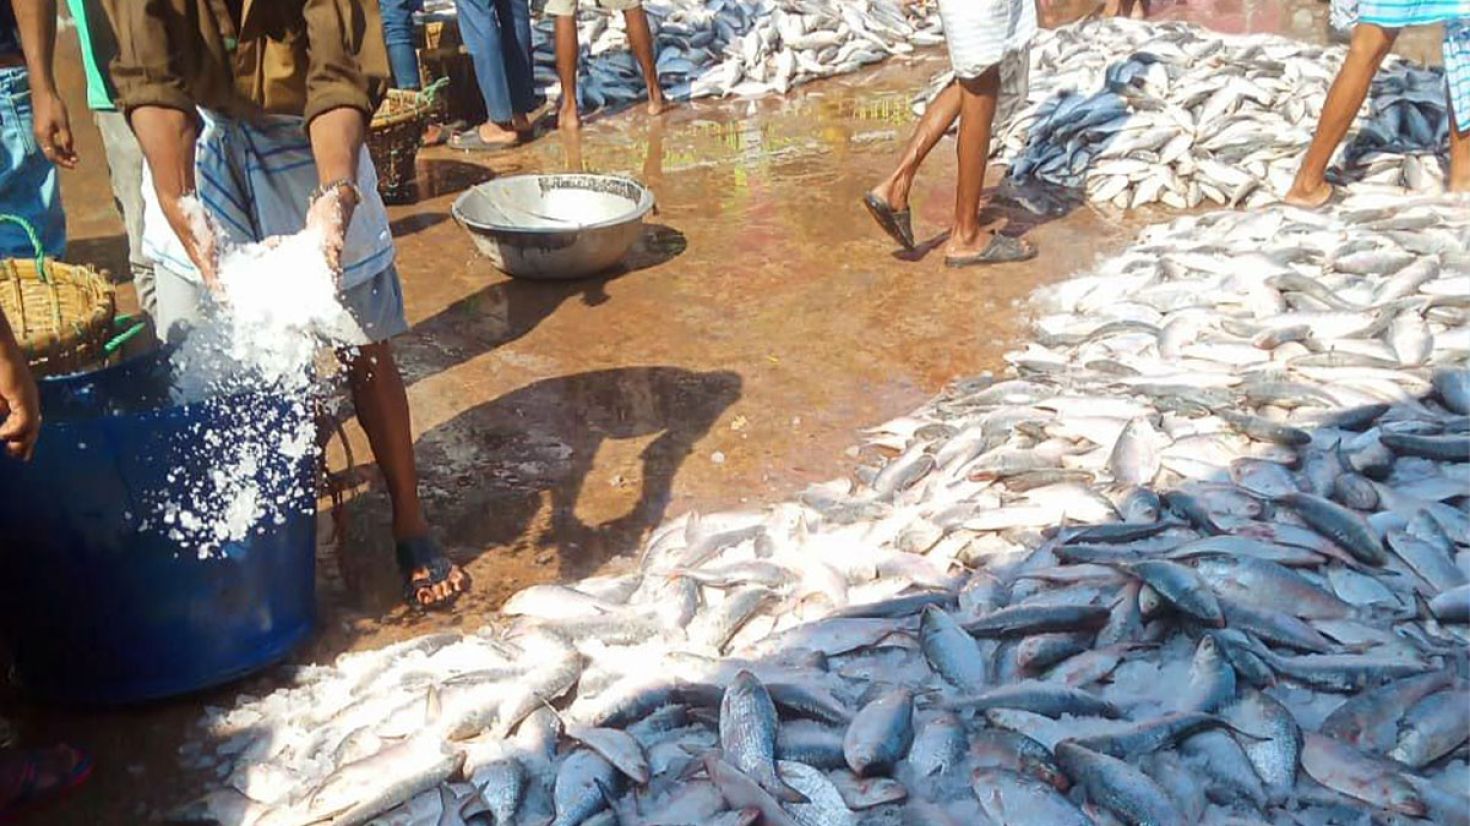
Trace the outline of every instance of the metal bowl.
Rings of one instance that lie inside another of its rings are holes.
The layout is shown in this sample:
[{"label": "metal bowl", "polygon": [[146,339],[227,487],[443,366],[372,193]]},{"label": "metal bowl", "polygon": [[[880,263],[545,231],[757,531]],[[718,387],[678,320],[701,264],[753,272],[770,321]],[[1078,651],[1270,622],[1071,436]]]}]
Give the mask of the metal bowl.
[{"label": "metal bowl", "polygon": [[607,270],[619,262],[641,235],[643,218],[654,206],[653,194],[638,182],[622,177],[593,174],[527,174],[494,179],[465,191],[455,201],[451,210],[456,221],[468,231],[477,248],[502,271],[513,277],[542,280],[583,278]]}]

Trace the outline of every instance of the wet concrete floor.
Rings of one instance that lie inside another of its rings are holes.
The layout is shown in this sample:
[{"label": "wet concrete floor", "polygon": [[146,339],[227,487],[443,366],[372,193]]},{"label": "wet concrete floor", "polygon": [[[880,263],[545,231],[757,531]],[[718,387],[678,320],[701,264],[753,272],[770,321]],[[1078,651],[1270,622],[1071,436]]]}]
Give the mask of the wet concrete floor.
[{"label": "wet concrete floor", "polygon": [[[937,254],[900,257],[859,206],[861,193],[889,171],[911,122],[910,97],[945,61],[934,53],[801,88],[784,100],[701,102],[654,120],[634,110],[589,119],[580,138],[552,133],[519,150],[478,157],[438,148],[420,154],[418,202],[390,208],[412,330],[396,344],[409,395],[426,508],[440,538],[476,581],[456,614],[419,617],[402,609],[391,557],[386,504],[361,430],[347,423],[353,466],[338,443],[331,450],[333,476],[347,492],[347,529],[340,556],[325,517],[320,566],[321,633],[293,659],[306,663],[440,627],[478,628],[506,596],[523,586],[624,566],[649,528],[681,512],[758,506],[848,471],[857,430],[910,410],[953,378],[1003,368],[1000,356],[1022,330],[1025,298],[1037,285],[1065,277],[1124,245],[1138,227],[1165,213],[1123,214],[1082,206],[1045,223],[1015,209],[992,208],[988,218],[1027,234],[1043,251],[1031,264],[948,272]],[[588,281],[540,283],[511,280],[493,271],[448,214],[456,194],[497,174],[588,169],[632,175],[652,187],[660,207],[621,273]],[[204,705],[226,703],[239,691],[269,690],[271,674],[205,695],[121,712],[32,707],[17,699],[12,712],[26,743],[65,738],[97,753],[98,772],[86,789],[29,822],[59,824],[132,824],[189,795],[203,780],[180,774],[175,750]],[[125,271],[126,245],[111,199],[100,141],[86,116],[74,36],[63,33],[59,63],[84,166],[62,178],[72,240],[67,258]],[[1231,32],[1278,31],[1320,41],[1325,32],[1326,3],[1180,0],[1155,5],[1158,17],[1195,20]],[[920,237],[938,237],[952,211],[953,143],[945,142],[924,167],[912,198]],[[1053,20],[1070,20],[1087,9],[1069,1],[1044,8]],[[1404,50],[1430,57],[1436,40],[1405,38]]]}]

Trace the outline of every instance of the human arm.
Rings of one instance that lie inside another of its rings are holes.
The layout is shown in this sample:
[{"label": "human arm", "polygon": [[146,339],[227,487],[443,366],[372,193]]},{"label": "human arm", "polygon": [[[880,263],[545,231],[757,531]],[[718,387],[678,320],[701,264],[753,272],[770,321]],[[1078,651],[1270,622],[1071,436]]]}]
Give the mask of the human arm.
[{"label": "human arm", "polygon": [[38,390],[25,358],[4,315],[0,313],[0,445],[9,457],[26,461],[31,457],[39,434],[41,421]]},{"label": "human arm", "polygon": [[340,182],[356,182],[359,155],[365,139],[367,125],[365,117],[358,109],[343,106],[320,114],[310,122],[308,129],[320,185],[327,187],[310,206],[307,216],[307,227],[321,232],[328,263],[334,272],[339,270],[346,232],[358,202],[358,194],[354,186],[330,186]]},{"label": "human arm", "polygon": [[25,56],[32,97],[33,127],[37,142],[43,153],[51,162],[68,169],[75,168],[77,162],[67,109],[56,87],[53,70],[56,33],[57,8],[55,0],[14,0],[13,6]]},{"label": "human arm", "polygon": [[148,105],[135,108],[129,114],[129,120],[146,160],[160,207],[169,225],[179,239],[207,285],[212,289],[217,287],[217,237],[201,206],[194,199],[184,200],[195,193],[195,146],[199,124],[192,113],[165,106]]},{"label": "human arm", "polygon": [[195,193],[195,144],[199,128],[194,97],[180,70],[180,64],[188,59],[188,45],[199,38],[198,29],[190,30],[187,0],[101,0],[116,38],[117,53],[108,70],[117,91],[117,107],[125,113],[144,155],[162,213],[207,285],[216,287],[217,245],[214,232],[202,209],[191,210],[184,196]]}]

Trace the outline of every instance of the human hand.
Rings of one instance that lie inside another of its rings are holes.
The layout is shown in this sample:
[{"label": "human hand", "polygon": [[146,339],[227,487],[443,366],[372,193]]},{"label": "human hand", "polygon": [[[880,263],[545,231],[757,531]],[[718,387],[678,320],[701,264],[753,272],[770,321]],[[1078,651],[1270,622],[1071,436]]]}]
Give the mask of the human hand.
[{"label": "human hand", "polygon": [[219,248],[218,233],[213,219],[195,195],[187,194],[177,198],[160,198],[160,205],[167,221],[184,246],[187,253],[198,270],[207,288],[217,295],[221,290],[218,278]]},{"label": "human hand", "polygon": [[0,445],[9,457],[23,461],[30,459],[39,435],[41,420],[38,389],[23,354],[6,327],[0,331]]},{"label": "human hand", "polygon": [[75,169],[79,160],[74,148],[67,107],[56,92],[42,93],[33,91],[33,129],[37,143],[44,155],[53,163],[66,169]]},{"label": "human hand", "polygon": [[345,243],[346,232],[358,200],[355,191],[345,185],[326,191],[310,205],[306,219],[306,228],[321,234],[323,252],[329,267],[337,279],[341,280],[341,258]]}]

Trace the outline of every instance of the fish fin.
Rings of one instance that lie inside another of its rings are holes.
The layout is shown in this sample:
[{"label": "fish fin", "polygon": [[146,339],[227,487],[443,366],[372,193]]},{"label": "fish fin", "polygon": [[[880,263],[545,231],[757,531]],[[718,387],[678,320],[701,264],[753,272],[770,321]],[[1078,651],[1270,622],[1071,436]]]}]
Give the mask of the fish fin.
[{"label": "fish fin", "polygon": [[544,708],[552,713],[556,718],[564,733],[568,732],[570,728],[566,720],[560,712],[543,696],[539,693],[533,693],[532,695]]},{"label": "fish fin", "polygon": [[806,795],[778,778],[774,784],[775,788],[768,789],[766,790],[779,800],[789,803],[800,804],[809,803],[810,799]]},{"label": "fish fin", "polygon": [[698,510],[691,510],[686,525],[684,533],[686,544],[692,544],[698,539],[701,534],[700,525],[702,521]]},{"label": "fish fin", "polygon": [[679,780],[686,781],[698,776],[702,772],[706,771],[710,760],[721,760],[723,756],[722,750],[718,748],[699,750],[683,744],[684,751],[691,753],[692,758],[678,774]]},{"label": "fish fin", "polygon": [[618,809],[618,798],[600,778],[594,778],[593,781],[608,810],[613,816],[614,822],[620,825],[625,821]]}]

